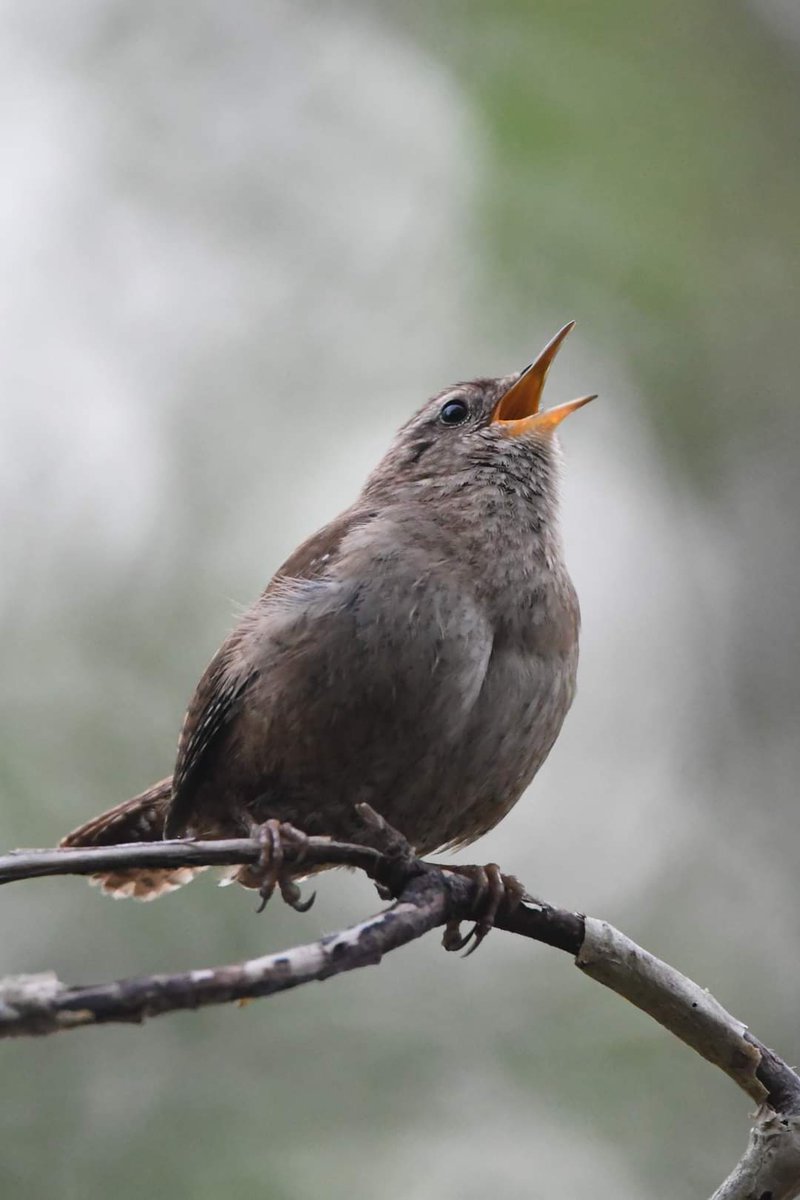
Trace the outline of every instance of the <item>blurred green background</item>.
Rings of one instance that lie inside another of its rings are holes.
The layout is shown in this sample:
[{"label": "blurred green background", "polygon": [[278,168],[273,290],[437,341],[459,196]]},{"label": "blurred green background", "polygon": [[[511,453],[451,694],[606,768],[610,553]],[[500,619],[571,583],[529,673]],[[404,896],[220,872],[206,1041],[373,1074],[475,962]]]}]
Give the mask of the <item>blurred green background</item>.
[{"label": "blurred green background", "polygon": [[[697,979],[791,1062],[800,1059],[798,920],[800,413],[796,396],[800,306],[800,8],[791,0],[713,0],[358,4],[72,0],[59,6],[34,1],[0,8],[1,237],[0,607],[4,664],[0,732],[3,846],[50,845],[68,828],[169,771],[185,700],[234,617],[297,542],[350,500],[397,426],[427,395],[455,380],[519,368],[566,319],[579,321],[548,388],[551,402],[596,390],[602,398],[565,428],[564,534],[585,617],[579,701],[532,793],[479,848],[548,899],[605,917]],[[641,1198],[709,1193],[745,1147],[750,1105],[725,1078],[621,1001],[578,975],[565,956],[497,933],[467,962],[441,952],[435,935],[368,971],[253,1005],[2,1046],[1,1194],[29,1199],[254,1194],[275,1200],[521,1197]],[[377,908],[374,892],[358,877],[323,878],[314,910],[301,918],[277,905],[256,919],[251,895],[203,880],[155,905],[112,904],[78,880],[37,881],[4,888],[0,913],[1,973],[54,969],[70,983],[225,962],[315,937]]]}]

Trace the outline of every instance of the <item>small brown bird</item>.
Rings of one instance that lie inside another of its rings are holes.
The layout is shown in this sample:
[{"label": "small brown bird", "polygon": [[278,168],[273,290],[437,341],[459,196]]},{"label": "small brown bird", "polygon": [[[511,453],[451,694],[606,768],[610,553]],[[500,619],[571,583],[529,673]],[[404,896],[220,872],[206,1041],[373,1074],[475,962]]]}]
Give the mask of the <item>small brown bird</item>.
[{"label": "small brown bird", "polygon": [[[513,806],[547,757],[574,697],[578,654],[579,605],[563,560],[557,520],[559,453],[555,432],[563,418],[595,397],[583,397],[544,412],[539,407],[545,376],[573,322],[559,332],[531,365],[519,374],[458,384],[427,402],[405,425],[351,507],[299,547],[223,644],[203,676],[186,713],[173,776],[73,831],[61,844],[69,847],[190,836],[217,838],[246,836],[269,821],[289,822],[304,833],[365,842],[370,834],[354,805],[366,801],[407,838],[417,854],[466,845],[495,826]],[[119,872],[98,879],[114,895],[149,899],[189,881],[195,870]],[[260,886],[251,868],[242,867],[236,877],[247,886]]]}]

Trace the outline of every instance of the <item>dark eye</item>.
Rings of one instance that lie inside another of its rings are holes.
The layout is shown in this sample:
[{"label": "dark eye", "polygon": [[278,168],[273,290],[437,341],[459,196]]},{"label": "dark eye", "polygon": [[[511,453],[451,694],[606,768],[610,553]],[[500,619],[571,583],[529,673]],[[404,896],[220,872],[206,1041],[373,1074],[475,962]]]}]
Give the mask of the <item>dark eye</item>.
[{"label": "dark eye", "polygon": [[442,423],[448,426],[454,426],[463,423],[467,418],[469,414],[469,410],[467,404],[462,400],[453,399],[446,402],[440,410],[440,419]]}]

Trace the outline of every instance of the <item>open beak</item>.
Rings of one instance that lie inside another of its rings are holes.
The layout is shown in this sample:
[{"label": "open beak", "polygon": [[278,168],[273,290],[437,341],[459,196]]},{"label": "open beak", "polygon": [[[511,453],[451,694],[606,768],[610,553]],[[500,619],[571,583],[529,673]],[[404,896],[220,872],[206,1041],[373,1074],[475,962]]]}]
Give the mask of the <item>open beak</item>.
[{"label": "open beak", "polygon": [[576,324],[572,321],[565,325],[544,348],[536,360],[527,367],[498,402],[491,417],[491,423],[500,425],[505,433],[517,435],[533,431],[552,433],[564,418],[596,397],[592,394],[565,403],[548,410],[540,411],[541,396],[549,369],[562,343]]}]

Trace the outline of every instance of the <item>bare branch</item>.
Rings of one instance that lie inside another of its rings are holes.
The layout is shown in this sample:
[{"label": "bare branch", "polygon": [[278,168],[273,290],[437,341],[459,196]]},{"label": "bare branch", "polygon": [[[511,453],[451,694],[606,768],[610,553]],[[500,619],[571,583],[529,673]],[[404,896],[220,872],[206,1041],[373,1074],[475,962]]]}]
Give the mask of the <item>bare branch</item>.
[{"label": "bare branch", "polygon": [[[371,819],[378,849],[311,837],[301,851],[289,844],[284,848],[287,865],[301,852],[303,870],[345,865],[362,870],[396,901],[387,911],[320,941],[234,965],[70,988],[51,974],[13,977],[0,982],[0,1038],[39,1035],[100,1023],[141,1021],[164,1013],[268,995],[381,961],[383,955],[448,922],[479,919],[484,902],[475,879],[414,858],[405,842],[389,828]],[[713,1200],[789,1200],[800,1195],[800,1077],[702,988],[604,922],[529,898],[517,907],[503,902],[495,918],[496,927],[555,947],[573,955],[580,971],[627,999],[723,1071],[761,1107],[747,1153]],[[255,839],[212,842],[179,841],[98,848],[17,852],[0,858],[0,883],[48,875],[90,875],[110,870],[255,863],[263,849]]]},{"label": "bare branch", "polygon": [[313,980],[322,980],[343,972],[379,963],[384,954],[420,936],[445,920],[447,897],[445,889],[432,884],[433,876],[419,875],[409,883],[402,897],[387,911],[315,943],[236,964],[169,975],[146,976],[86,987],[67,988],[52,974],[15,977],[0,983],[0,1037],[43,1035],[86,1025],[113,1022],[140,1022],[163,1013],[276,994]]},{"label": "bare branch", "polygon": [[[723,1070],[760,1105],[768,1102],[773,1091],[780,1091],[782,1101],[791,1098],[800,1113],[800,1079],[787,1067],[784,1073],[773,1073],[765,1057],[766,1049],[749,1036],[745,1025],[728,1013],[710,993],[669,965],[647,952],[607,923],[587,917],[584,941],[575,964],[597,981],[617,992],[643,1010],[709,1061]],[[769,1072],[769,1084],[759,1076],[764,1069]]]},{"label": "bare branch", "polygon": [[[94,874],[128,869],[176,869],[180,867],[221,866],[256,863],[264,849],[255,839],[243,838],[213,841],[175,840],[96,847],[19,850],[0,857],[0,885],[37,877],[68,875],[88,876]],[[366,846],[335,842],[323,837],[309,837],[304,861],[311,865],[331,866],[342,865],[360,868],[370,875],[382,858],[381,852]],[[288,847],[286,858],[291,861],[292,850]]]},{"label": "bare branch", "polygon": [[800,1194],[800,1121],[795,1117],[786,1117],[768,1111],[752,1129],[747,1151],[729,1177],[714,1194],[711,1200],[795,1200]]}]

